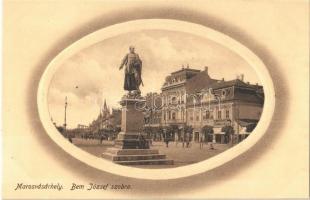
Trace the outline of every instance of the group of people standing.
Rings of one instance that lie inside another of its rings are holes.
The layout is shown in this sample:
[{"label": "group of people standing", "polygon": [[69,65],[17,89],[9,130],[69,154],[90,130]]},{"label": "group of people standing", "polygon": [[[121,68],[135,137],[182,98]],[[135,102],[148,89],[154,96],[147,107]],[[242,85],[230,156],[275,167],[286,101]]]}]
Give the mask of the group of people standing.
[{"label": "group of people standing", "polygon": [[[192,140],[192,133],[188,132],[182,132],[179,139],[179,135],[177,134],[175,134],[175,142],[177,147],[178,145],[179,141],[180,142],[182,143],[182,147],[184,148],[186,148],[184,147],[189,148]],[[168,148],[168,143],[167,146]]]},{"label": "group of people standing", "polygon": [[[193,137],[192,133],[188,132],[181,132],[181,134],[174,134],[174,139],[172,133],[169,133],[164,131],[163,136],[164,142],[167,148],[169,147],[169,142],[170,142],[174,141],[176,146],[178,146],[179,143],[181,143],[183,148],[187,148],[191,147],[191,143],[193,139]],[[202,133],[200,133],[199,136],[199,144],[201,150],[205,144],[208,144],[206,136],[206,134]],[[214,149],[213,142],[209,142],[210,146],[210,149]]]},{"label": "group of people standing", "polygon": [[[178,146],[179,143],[181,143],[183,148],[187,148],[191,147],[191,143],[193,138],[192,133],[188,132],[181,132],[181,134],[174,134],[174,139],[172,135],[172,133],[164,132],[163,135],[164,142],[167,148],[169,147],[169,142],[170,142],[174,141],[176,146]],[[208,138],[207,137],[205,133],[199,133],[199,146],[201,150],[205,144],[208,145],[208,143],[210,144],[210,149],[214,150],[213,142],[208,142]]]},{"label": "group of people standing", "polygon": [[200,149],[202,149],[205,143],[207,146],[208,142],[208,138],[206,137],[210,136],[212,137],[212,141],[210,143],[209,141],[210,147],[211,148],[209,149],[214,150],[213,141],[214,143],[213,138],[213,134],[208,134],[201,132],[199,134],[199,145]]}]

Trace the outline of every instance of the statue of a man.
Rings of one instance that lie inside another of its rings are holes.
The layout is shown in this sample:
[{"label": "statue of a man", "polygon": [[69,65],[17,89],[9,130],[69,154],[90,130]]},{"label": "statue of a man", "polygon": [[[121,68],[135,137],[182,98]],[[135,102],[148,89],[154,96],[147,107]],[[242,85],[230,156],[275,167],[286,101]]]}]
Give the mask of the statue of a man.
[{"label": "statue of a man", "polygon": [[140,95],[140,91],[139,87],[142,83],[143,86],[143,83],[141,78],[142,66],[142,62],[137,53],[135,53],[135,48],[132,46],[130,46],[129,49],[129,53],[124,57],[120,66],[119,69],[120,70],[122,69],[125,64],[125,69],[124,90],[130,91],[129,92],[130,95],[132,91],[136,92]]}]

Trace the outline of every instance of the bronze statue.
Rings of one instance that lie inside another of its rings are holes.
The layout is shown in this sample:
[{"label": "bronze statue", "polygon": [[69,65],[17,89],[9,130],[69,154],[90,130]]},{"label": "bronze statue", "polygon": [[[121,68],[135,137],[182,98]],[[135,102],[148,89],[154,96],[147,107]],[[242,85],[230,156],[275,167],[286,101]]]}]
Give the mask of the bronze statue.
[{"label": "bronze statue", "polygon": [[124,57],[120,66],[119,69],[120,70],[122,69],[124,65],[126,66],[125,69],[124,90],[129,91],[129,93],[130,95],[132,91],[135,93],[139,94],[141,93],[139,88],[142,83],[142,87],[143,86],[142,77],[141,79],[142,66],[142,62],[137,53],[135,53],[135,48],[132,46],[130,46],[129,49],[129,53]]}]

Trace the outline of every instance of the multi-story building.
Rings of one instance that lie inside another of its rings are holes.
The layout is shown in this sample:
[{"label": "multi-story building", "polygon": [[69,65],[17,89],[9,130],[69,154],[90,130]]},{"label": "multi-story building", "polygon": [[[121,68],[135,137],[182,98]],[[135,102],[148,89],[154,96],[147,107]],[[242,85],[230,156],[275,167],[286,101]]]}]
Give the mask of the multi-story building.
[{"label": "multi-story building", "polygon": [[[200,85],[208,85],[217,81],[210,78],[207,71],[207,66],[204,71],[194,69],[190,69],[189,67],[185,68],[183,67],[181,70],[171,73],[171,75],[167,76],[164,83],[162,87],[162,93],[161,93],[163,105],[162,108],[162,125],[165,126],[170,125],[183,126],[186,124],[187,108],[187,99],[189,92],[193,92],[199,90]],[[201,82],[196,87],[196,82]]]},{"label": "multi-story building", "polygon": [[143,110],[144,110],[145,119],[145,123],[152,127],[157,127],[161,126],[162,116],[162,109],[161,111],[162,103],[162,99],[160,94],[156,93],[147,93],[145,97],[146,102],[145,106]]},{"label": "multi-story building", "polygon": [[[264,101],[264,97],[261,86],[243,82],[243,78],[228,81],[222,80],[206,86],[200,91],[192,94],[192,96],[197,98],[189,98],[187,105],[188,114],[187,117],[187,124],[194,128],[194,138],[197,139],[199,134],[204,126],[209,126],[213,127],[214,133],[219,136],[223,134],[222,128],[225,126],[231,126],[236,134],[240,134],[244,136],[249,134],[246,130],[247,126],[251,124],[256,124],[260,118]],[[224,137],[217,137],[220,138]]]},{"label": "multi-story building", "polygon": [[[161,103],[157,102],[155,108],[152,112],[156,111],[157,115],[149,116],[146,126],[151,126],[164,128],[169,126],[174,128],[180,130],[186,126],[192,127],[193,131],[193,139],[197,140],[204,127],[208,126],[213,128],[216,141],[222,142],[224,133],[221,129],[225,126],[231,126],[236,134],[247,134],[246,127],[250,124],[256,124],[260,117],[262,111],[264,100],[263,88],[257,84],[254,85],[243,81],[243,74],[234,80],[225,81],[224,79],[220,80],[213,79],[209,76],[207,67],[202,71],[186,67],[167,76],[163,85],[161,94],[157,94],[156,99],[161,98]],[[156,124],[152,117],[160,115],[161,113],[161,117],[156,117]],[[180,131],[174,131],[174,134],[180,134]],[[160,118],[160,123],[157,122]]]}]

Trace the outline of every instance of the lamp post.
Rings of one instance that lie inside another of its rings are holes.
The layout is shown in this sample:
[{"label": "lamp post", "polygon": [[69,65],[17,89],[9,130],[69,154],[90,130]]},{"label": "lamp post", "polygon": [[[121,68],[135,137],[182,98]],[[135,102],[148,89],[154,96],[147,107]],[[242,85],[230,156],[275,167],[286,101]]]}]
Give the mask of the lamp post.
[{"label": "lamp post", "polygon": [[[214,95],[215,97],[218,102],[218,111],[222,111],[221,110],[221,97],[219,95],[215,94]],[[218,115],[219,112],[216,114]],[[222,116],[221,117],[222,119]]]},{"label": "lamp post", "polygon": [[220,118],[221,116],[220,121],[222,119],[222,115],[221,106],[221,99],[220,95],[215,95],[217,100],[218,100],[218,113],[217,114],[219,118],[219,112],[220,114]]},{"label": "lamp post", "polygon": [[237,124],[237,143],[239,143],[239,106],[237,102],[236,102],[237,116],[237,120],[236,118]]},{"label": "lamp post", "polygon": [[67,108],[67,103],[68,105],[67,100],[67,96],[65,97],[65,101],[64,116],[64,131],[67,138],[68,136],[66,128],[67,126],[66,120]]}]

